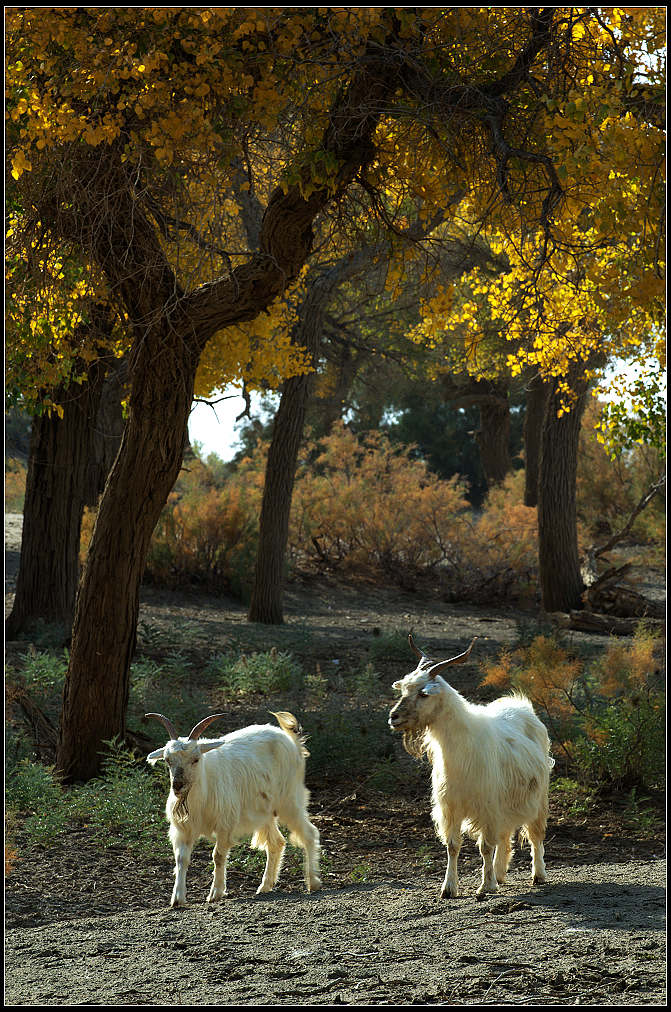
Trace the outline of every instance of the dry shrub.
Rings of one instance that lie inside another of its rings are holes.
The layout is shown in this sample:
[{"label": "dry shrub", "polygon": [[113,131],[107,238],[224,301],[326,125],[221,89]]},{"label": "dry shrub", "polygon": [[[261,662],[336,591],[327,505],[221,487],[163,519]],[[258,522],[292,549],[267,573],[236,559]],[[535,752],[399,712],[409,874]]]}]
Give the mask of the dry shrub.
[{"label": "dry shrub", "polygon": [[[611,459],[597,437],[596,427],[602,414],[603,405],[593,398],[587,405],[581,430],[576,488],[578,517],[583,548],[589,544],[603,542],[609,534],[619,531],[645,493],[666,469],[656,450],[640,444],[624,452],[615,460]],[[653,545],[659,556],[659,561],[663,563],[665,539],[665,500],[659,494],[634,521],[631,538],[641,543]]]},{"label": "dry shrub", "polygon": [[23,512],[27,471],[26,465],[21,459],[10,458],[5,461],[5,511],[19,513]]},{"label": "dry shrub", "polygon": [[444,482],[428,470],[424,462],[412,458],[413,447],[394,447],[387,437],[377,431],[359,438],[339,423],[319,445],[308,449],[308,458],[299,471],[294,492],[289,551],[294,564],[336,569],[345,575],[360,574],[409,582],[418,571],[432,571],[449,563],[463,530],[468,507],[464,483],[458,476]]},{"label": "dry shrub", "polygon": [[231,593],[244,599],[249,591],[256,550],[258,519],[262,490],[263,471],[258,462],[244,460],[235,474],[220,489],[215,486],[208,468],[196,458],[183,470],[154,531],[146,563],[146,577],[157,584],[174,587],[186,583],[198,583],[214,591]]},{"label": "dry shrub", "polygon": [[[534,592],[536,567],[536,511],[522,506],[522,475],[514,475],[489,494],[481,514],[475,517],[466,499],[466,483],[458,475],[444,482],[414,456],[414,447],[396,447],[379,431],[358,437],[341,423],[317,444],[307,444],[298,465],[293,494],[287,555],[290,570],[334,571],[344,576],[397,583],[405,587],[430,586],[449,598],[481,600],[523,598]],[[163,512],[152,540],[147,567],[147,577],[158,583],[174,586],[186,582],[200,582],[212,589],[247,596],[255,561],[267,446],[260,442],[220,487],[202,461],[190,462]]]},{"label": "dry shrub", "polygon": [[501,655],[497,661],[487,664],[483,685],[503,691],[513,688],[529,697],[545,720],[556,747],[583,782],[594,788],[602,786],[653,789],[663,786],[665,713],[663,681],[655,656],[656,637],[642,622],[632,639],[612,639],[601,655],[590,663],[585,663],[552,636],[539,635],[527,646]]},{"label": "dry shrub", "polygon": [[524,506],[524,472],[518,471],[508,475],[504,482],[488,491],[481,513],[472,520],[459,547],[459,563],[453,590],[455,595],[473,600],[514,599],[528,599],[537,593],[538,576],[537,559],[538,550],[536,509]]}]

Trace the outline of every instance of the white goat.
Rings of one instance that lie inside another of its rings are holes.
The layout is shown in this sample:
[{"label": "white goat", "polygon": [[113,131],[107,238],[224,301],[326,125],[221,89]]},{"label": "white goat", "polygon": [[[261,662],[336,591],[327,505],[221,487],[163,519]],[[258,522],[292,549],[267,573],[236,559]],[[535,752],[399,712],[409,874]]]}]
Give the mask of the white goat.
[{"label": "white goat", "polygon": [[414,671],[392,685],[403,694],[399,702],[391,709],[388,722],[392,730],[403,732],[404,747],[416,757],[426,750],[432,764],[432,816],[439,837],[448,850],[448,865],[440,897],[459,897],[457,862],[464,831],[477,840],[483,861],[483,879],[476,896],[498,891],[498,883],[504,883],[512,854],[512,835],[521,828],[531,847],[533,884],[545,882],[544,841],[547,820],[549,772],[555,762],[549,755],[550,744],[546,728],[537,717],[529,700],[520,695],[505,696],[486,705],[471,704],[438,674],[449,665],[463,663],[470,654],[475,639],[464,653],[437,663],[417,649],[410,634],[409,643],[420,661]]},{"label": "white goat", "polygon": [[321,888],[319,873],[319,833],[307,816],[308,792],[304,785],[305,759],[308,754],[296,717],[287,712],[274,713],[280,726],[254,725],[232,732],[219,739],[198,739],[210,723],[223,715],[215,714],[206,717],[194,727],[187,738],[179,737],[172,722],[159,713],[145,714],[161,721],[170,735],[169,743],[146,756],[152,766],[162,758],[170,770],[171,786],[165,808],[175,860],[175,882],[170,906],[184,906],[186,902],[186,874],[194,846],[201,836],[216,841],[213,852],[214,872],[208,903],[226,896],[226,864],[231,847],[243,836],[252,834],[251,847],[266,850],[266,867],[257,893],[270,892],[278,879],[286,842],[278,827],[278,821],[289,828],[291,841],[305,850],[304,872],[308,892]]}]

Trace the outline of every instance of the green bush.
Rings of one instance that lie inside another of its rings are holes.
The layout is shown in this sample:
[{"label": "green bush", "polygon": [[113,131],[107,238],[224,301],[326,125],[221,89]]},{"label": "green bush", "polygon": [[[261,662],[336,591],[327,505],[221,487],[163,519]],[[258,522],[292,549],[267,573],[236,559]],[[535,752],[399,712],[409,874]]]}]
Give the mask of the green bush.
[{"label": "green bush", "polygon": [[21,816],[22,827],[29,841],[34,844],[47,845],[64,829],[67,818],[67,808],[63,801],[63,790],[55,777],[53,767],[49,767],[24,759],[13,769],[9,771],[6,779],[5,800],[7,813]]},{"label": "green bush", "polygon": [[663,787],[665,771],[665,739],[663,694],[648,688],[645,692],[592,702],[584,727],[585,733],[575,741],[575,760],[584,781],[611,785],[619,789],[641,788],[646,789],[658,789]]},{"label": "green bush", "polygon": [[8,771],[6,782],[6,810],[14,826],[19,826],[28,847],[38,845],[47,846],[73,823],[82,823],[93,831],[93,838],[102,846],[120,845],[147,854],[159,854],[165,850],[165,822],[163,813],[166,790],[165,778],[157,771],[152,770],[116,741],[106,743],[107,750],[101,776],[84,785],[63,788],[55,776],[53,768],[24,759]]},{"label": "green bush", "polygon": [[103,761],[101,775],[83,786],[72,788],[68,800],[68,813],[71,818],[77,817],[92,829],[95,840],[103,847],[120,845],[149,856],[164,854],[165,850],[166,823],[164,813],[165,798],[167,794],[167,780],[161,768],[152,769],[115,739],[106,743],[108,751]]},{"label": "green bush", "polygon": [[305,676],[300,664],[288,653],[273,648],[267,652],[258,652],[234,658],[223,655],[213,661],[209,667],[220,686],[234,695],[243,696],[259,693],[266,695],[278,693],[295,693],[304,686]]}]

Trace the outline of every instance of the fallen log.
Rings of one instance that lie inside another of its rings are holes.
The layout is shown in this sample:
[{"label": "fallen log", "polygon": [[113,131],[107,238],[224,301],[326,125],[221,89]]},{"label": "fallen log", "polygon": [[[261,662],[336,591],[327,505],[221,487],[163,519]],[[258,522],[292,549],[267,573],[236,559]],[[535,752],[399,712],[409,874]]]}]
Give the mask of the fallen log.
[{"label": "fallen log", "polygon": [[56,728],[49,718],[37,705],[23,687],[15,684],[7,684],[6,689],[6,704],[18,706],[23,715],[24,721],[27,725],[37,754],[41,762],[52,764],[55,760],[58,733]]},{"label": "fallen log", "polygon": [[[630,617],[599,613],[586,610],[572,610],[568,613],[560,612],[548,613],[548,618],[560,627],[605,635],[633,635],[641,621],[641,617],[629,616]],[[645,621],[651,628],[662,631],[665,629],[665,619],[656,617],[649,618],[645,616]]]}]

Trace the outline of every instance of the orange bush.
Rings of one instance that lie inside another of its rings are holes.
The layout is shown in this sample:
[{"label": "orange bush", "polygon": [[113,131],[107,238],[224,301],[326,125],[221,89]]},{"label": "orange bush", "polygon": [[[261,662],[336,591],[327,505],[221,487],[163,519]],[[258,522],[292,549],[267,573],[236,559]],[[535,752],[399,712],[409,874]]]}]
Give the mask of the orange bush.
[{"label": "orange bush", "polygon": [[230,591],[238,596],[245,596],[251,583],[254,561],[263,477],[262,468],[244,460],[239,469],[220,490],[214,487],[206,467],[199,460],[183,472],[162,513],[152,538],[146,566],[147,577],[160,585],[175,586],[187,582],[200,582],[210,589]]},{"label": "orange bush", "polygon": [[295,485],[290,536],[292,558],[297,565],[305,562],[337,568],[342,572],[392,576],[435,568],[448,561],[458,541],[468,507],[464,483],[457,477],[444,482],[429,471],[424,463],[412,458],[412,447],[396,448],[378,431],[359,438],[340,423],[319,445],[320,451],[311,464],[303,463]]},{"label": "orange bush", "polygon": [[593,787],[601,783],[625,786],[658,787],[664,776],[664,700],[663,683],[654,657],[655,637],[641,624],[633,638],[626,640],[612,639],[599,657],[587,665],[551,636],[539,635],[527,646],[501,655],[498,660],[486,665],[483,685],[502,691],[514,689],[529,697],[547,724],[552,738],[565,757]]},{"label": "orange bush", "polygon": [[[618,459],[611,460],[604,447],[597,439],[596,426],[602,414],[603,405],[592,398],[586,408],[580,435],[576,492],[582,546],[605,541],[608,534],[620,530],[643,495],[664,470],[664,466],[657,452],[649,447],[639,445],[622,453]],[[665,542],[665,503],[663,497],[657,496],[635,520],[631,535],[640,541],[654,544],[661,553]]]},{"label": "orange bush", "polygon": [[529,598],[537,592],[537,514],[535,508],[526,507],[523,503],[524,472],[518,471],[508,475],[505,481],[488,492],[480,515],[474,518],[461,547],[461,563],[466,588],[470,585],[483,597],[490,598],[504,594],[519,598]]}]

